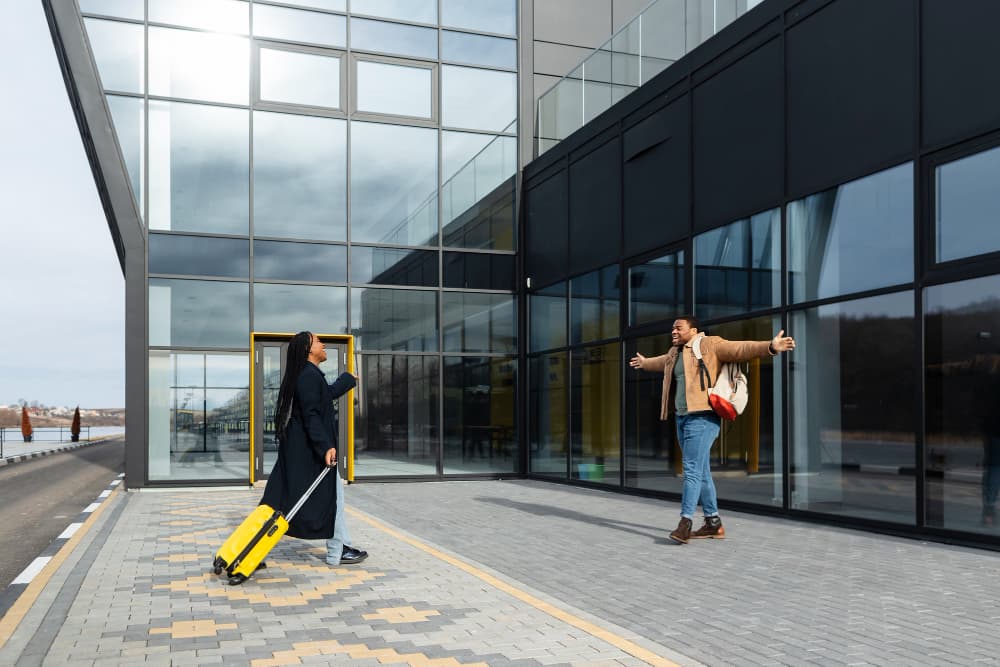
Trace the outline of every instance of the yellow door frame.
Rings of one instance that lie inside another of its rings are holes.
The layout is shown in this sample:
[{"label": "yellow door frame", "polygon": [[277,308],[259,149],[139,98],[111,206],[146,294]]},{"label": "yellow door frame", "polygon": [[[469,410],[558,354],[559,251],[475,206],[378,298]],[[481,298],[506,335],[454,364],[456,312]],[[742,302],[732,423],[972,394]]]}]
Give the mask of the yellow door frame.
[{"label": "yellow door frame", "polygon": [[[266,341],[284,342],[291,339],[295,334],[282,332],[251,332],[250,339],[250,367],[251,371],[250,384],[250,456],[249,460],[250,472],[250,484],[256,483],[256,468],[254,463],[256,446],[256,426],[257,420],[255,399],[256,395],[255,373],[256,369],[256,343]],[[347,411],[347,450],[346,469],[348,482],[354,481],[354,389],[346,394],[348,407]],[[325,342],[342,343],[347,343],[347,372],[355,374],[354,365],[354,336],[346,334],[329,334],[317,333],[316,335]]]}]

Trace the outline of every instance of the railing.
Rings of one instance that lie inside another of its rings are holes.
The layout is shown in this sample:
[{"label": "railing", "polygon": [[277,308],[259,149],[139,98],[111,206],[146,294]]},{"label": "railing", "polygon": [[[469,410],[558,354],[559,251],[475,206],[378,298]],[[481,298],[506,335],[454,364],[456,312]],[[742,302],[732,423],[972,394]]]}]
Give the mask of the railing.
[{"label": "railing", "polygon": [[656,75],[763,0],[655,0],[634,19],[620,30],[539,98],[537,112],[537,153],[542,154]]},{"label": "railing", "polygon": [[[71,427],[41,427],[32,429],[32,443],[24,443],[21,428],[17,427],[0,427],[0,459],[4,458],[4,450],[5,442],[9,446],[14,443],[28,445],[35,443],[51,443],[71,441]],[[80,426],[80,440],[90,440],[90,426]]]}]

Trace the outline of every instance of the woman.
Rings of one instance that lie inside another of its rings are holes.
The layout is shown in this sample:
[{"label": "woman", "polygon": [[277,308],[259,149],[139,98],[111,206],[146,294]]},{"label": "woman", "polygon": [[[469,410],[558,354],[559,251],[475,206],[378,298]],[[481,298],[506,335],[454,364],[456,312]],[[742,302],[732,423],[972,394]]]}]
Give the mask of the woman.
[{"label": "woman", "polygon": [[[311,333],[303,331],[291,338],[287,351],[285,373],[280,386],[275,422],[279,443],[278,457],[267,483],[261,502],[287,513],[325,467],[335,467],[337,458],[337,420],[333,402],[356,385],[356,378],[348,373],[342,373],[332,385],[328,385],[319,367],[327,358],[323,342]],[[303,539],[328,539],[328,547],[339,544],[344,558],[327,557],[330,564],[361,562],[367,554],[346,545],[346,530],[338,504],[342,505],[339,473],[333,470],[313,492],[308,500],[290,522],[288,535]]]}]

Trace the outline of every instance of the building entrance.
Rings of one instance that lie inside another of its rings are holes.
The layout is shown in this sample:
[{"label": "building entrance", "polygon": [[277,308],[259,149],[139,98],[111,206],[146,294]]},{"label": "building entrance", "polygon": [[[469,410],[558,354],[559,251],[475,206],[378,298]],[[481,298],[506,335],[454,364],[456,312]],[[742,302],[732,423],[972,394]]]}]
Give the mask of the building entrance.
[{"label": "building entrance", "polygon": [[[288,343],[293,334],[254,334],[253,338],[253,366],[252,370],[253,398],[251,406],[251,459],[252,481],[267,479],[277,459],[278,450],[275,417],[281,381],[284,376]],[[334,406],[338,419],[338,458],[341,476],[344,480],[354,481],[354,451],[353,402],[356,389],[337,399]],[[355,372],[353,365],[353,337],[348,335],[332,335],[318,334],[326,347],[328,358],[320,366],[328,383],[332,383],[342,372]]]}]

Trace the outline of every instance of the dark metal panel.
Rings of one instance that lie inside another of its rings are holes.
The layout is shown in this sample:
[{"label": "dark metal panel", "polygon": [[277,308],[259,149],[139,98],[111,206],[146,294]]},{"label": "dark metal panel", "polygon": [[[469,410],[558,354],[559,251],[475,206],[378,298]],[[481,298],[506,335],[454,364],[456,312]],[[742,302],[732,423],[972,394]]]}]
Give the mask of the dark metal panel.
[{"label": "dark metal panel", "polygon": [[126,435],[125,484],[130,487],[142,486],[146,483],[148,386],[147,373],[147,315],[145,269],[145,235],[129,179],[113,128],[110,114],[76,3],[43,0],[43,5],[68,93],[125,278]]},{"label": "dark metal panel", "polygon": [[916,119],[914,103],[916,72],[914,35],[916,5],[910,0],[886,0],[874,3],[863,0],[843,0],[827,5],[787,31],[788,111],[788,185],[790,197],[811,193],[847,180],[880,164],[904,159],[912,154]]},{"label": "dark metal panel", "polygon": [[525,196],[526,239],[525,250],[526,277],[532,280],[532,287],[539,287],[564,278],[568,271],[568,184],[567,171],[563,169],[544,181],[532,184],[526,189]]},{"label": "dark metal panel", "polygon": [[601,267],[618,260],[620,254],[621,216],[621,200],[620,139],[616,136],[577,161],[571,163],[569,169],[569,260],[571,273],[577,273]]},{"label": "dark metal panel", "polygon": [[959,4],[923,0],[922,49],[923,79],[922,83],[923,123],[923,143],[927,146],[936,146],[970,137],[1000,127],[1000,70],[995,65],[1000,59],[1000,41],[996,37],[997,27],[1000,23],[1000,4],[992,0],[966,0]]},{"label": "dark metal panel", "polygon": [[630,257],[681,239],[690,232],[690,139],[689,98],[685,95],[624,132],[623,137],[623,204],[624,254]]},{"label": "dark metal panel", "polygon": [[775,38],[694,89],[692,119],[694,199],[694,229],[700,231],[776,205],[783,197],[784,139],[783,109],[784,89],[781,40]]}]

